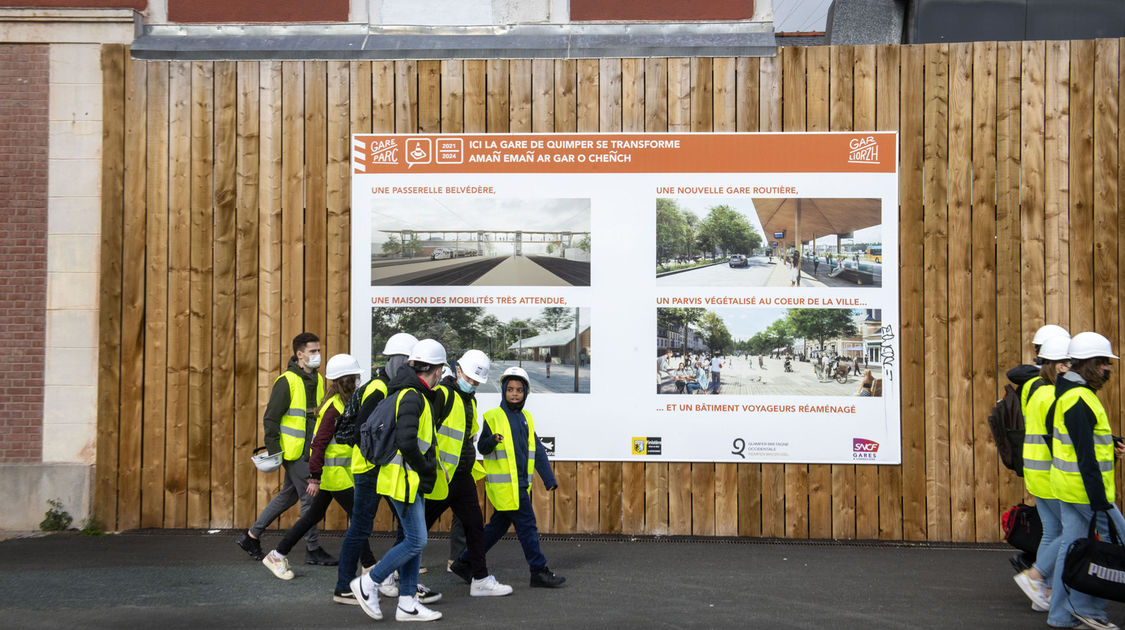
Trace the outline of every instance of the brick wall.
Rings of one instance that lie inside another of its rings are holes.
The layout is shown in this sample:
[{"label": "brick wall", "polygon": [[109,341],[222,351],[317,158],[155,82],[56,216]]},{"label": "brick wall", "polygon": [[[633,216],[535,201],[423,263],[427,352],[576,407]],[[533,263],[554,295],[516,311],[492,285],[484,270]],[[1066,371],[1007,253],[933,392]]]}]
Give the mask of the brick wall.
[{"label": "brick wall", "polygon": [[0,391],[0,462],[36,462],[41,461],[47,277],[48,95],[49,89],[48,45],[0,45],[0,337],[3,349],[6,377]]}]

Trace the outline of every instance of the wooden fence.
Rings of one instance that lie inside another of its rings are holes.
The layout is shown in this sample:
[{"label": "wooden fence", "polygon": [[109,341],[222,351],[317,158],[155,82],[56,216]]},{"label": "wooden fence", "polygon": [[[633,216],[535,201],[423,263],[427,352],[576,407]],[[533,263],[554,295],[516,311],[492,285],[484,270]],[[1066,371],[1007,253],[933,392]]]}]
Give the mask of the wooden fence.
[{"label": "wooden fence", "polygon": [[[261,412],[296,331],[319,331],[327,355],[349,347],[349,134],[355,132],[646,132],[899,130],[902,360],[902,466],[557,462],[558,492],[534,494],[542,531],[996,542],[1001,509],[1023,498],[1022,481],[998,464],[985,419],[1009,368],[1021,362],[1033,331],[1044,322],[1100,332],[1122,346],[1119,290],[1125,279],[1119,244],[1125,221],[1119,217],[1122,75],[1120,40],[912,45],[908,46],[782,48],[774,58],[264,62],[145,62],[130,60],[126,47],[104,46],[104,132],[96,516],[110,527],[247,527],[276,490],[277,475],[258,475],[246,460],[261,437]],[[1116,428],[1124,379],[1117,378],[1101,394]],[[329,514],[328,527],[344,527],[341,511]]]}]

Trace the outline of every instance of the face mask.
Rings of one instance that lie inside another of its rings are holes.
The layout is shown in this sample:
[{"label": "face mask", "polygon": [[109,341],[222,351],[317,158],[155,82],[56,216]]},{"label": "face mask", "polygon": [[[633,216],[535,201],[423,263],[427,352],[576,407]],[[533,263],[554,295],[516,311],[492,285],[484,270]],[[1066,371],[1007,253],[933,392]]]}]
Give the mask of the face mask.
[{"label": "face mask", "polygon": [[478,388],[471,385],[461,377],[458,377],[457,382],[459,388],[465,393],[472,393]]},{"label": "face mask", "polygon": [[308,356],[306,360],[306,365],[310,368],[315,369],[319,367],[321,363],[321,358],[319,353]]}]

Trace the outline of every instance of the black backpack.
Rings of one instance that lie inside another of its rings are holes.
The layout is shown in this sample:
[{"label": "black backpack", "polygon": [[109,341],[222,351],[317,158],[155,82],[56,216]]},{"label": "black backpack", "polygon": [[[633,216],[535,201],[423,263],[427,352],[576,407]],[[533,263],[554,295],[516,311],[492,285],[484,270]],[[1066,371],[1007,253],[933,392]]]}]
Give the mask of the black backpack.
[{"label": "black backpack", "polygon": [[1030,558],[1034,561],[1042,535],[1042,523],[1036,508],[1021,503],[1008,509],[1001,517],[1001,522],[1005,540],[1014,547],[1030,555]]},{"label": "black backpack", "polygon": [[[1010,384],[1006,384],[1003,397],[996,402],[988,417],[988,423],[1001,461],[1008,468],[1016,472],[1018,476],[1023,476],[1023,462],[1022,453],[1025,434],[1025,424],[1022,412],[1019,389],[1015,388]],[[1030,385],[1029,398],[1039,386],[1044,384],[1042,379],[1038,379]]]},{"label": "black backpack", "polygon": [[376,466],[388,465],[393,459],[397,451],[395,432],[397,427],[396,419],[397,395],[387,397],[380,401],[376,407],[360,427],[358,442],[362,456],[370,463]]}]

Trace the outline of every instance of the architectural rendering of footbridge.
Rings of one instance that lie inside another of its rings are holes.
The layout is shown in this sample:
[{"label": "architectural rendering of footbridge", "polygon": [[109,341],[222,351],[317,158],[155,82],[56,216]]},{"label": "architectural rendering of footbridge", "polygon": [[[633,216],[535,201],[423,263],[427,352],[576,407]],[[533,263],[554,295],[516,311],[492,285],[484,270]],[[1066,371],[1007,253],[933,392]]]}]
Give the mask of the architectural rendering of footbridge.
[{"label": "architectural rendering of footbridge", "polygon": [[590,286],[589,231],[565,231],[400,229],[379,231],[408,245],[391,254],[373,254],[371,262],[371,281],[373,285],[568,286]]}]

